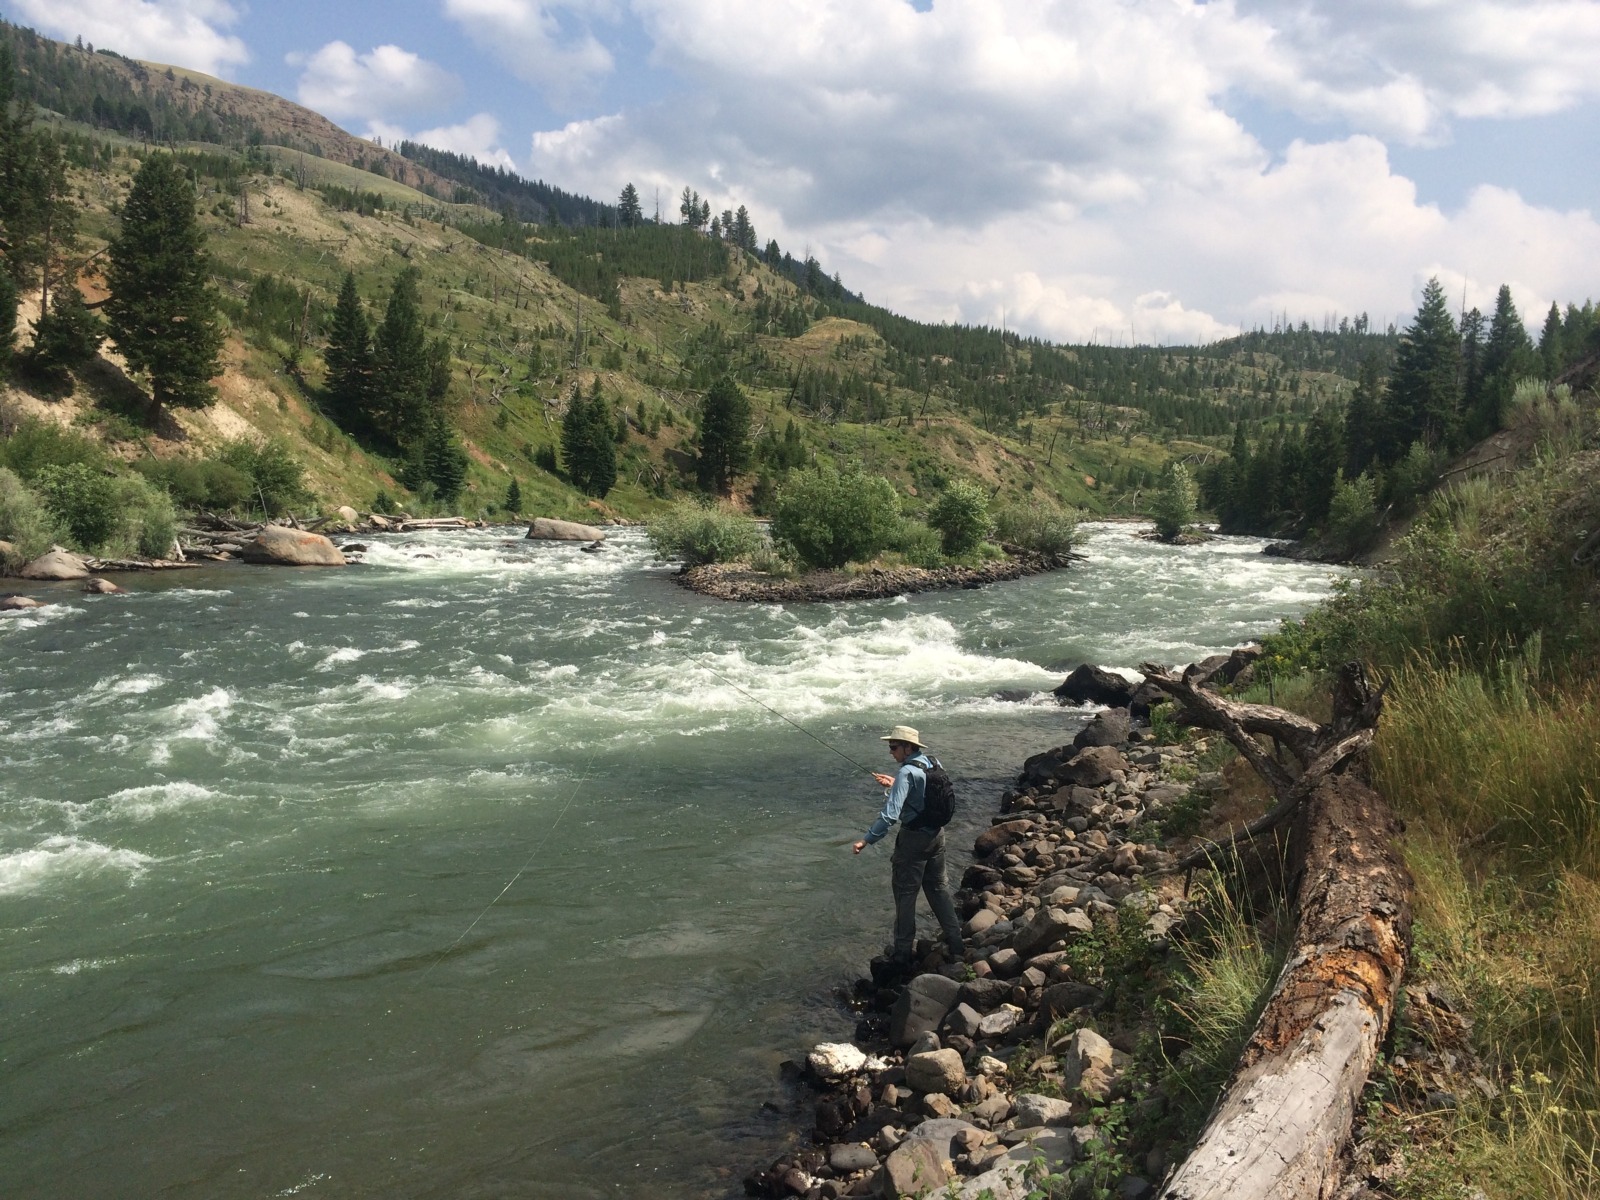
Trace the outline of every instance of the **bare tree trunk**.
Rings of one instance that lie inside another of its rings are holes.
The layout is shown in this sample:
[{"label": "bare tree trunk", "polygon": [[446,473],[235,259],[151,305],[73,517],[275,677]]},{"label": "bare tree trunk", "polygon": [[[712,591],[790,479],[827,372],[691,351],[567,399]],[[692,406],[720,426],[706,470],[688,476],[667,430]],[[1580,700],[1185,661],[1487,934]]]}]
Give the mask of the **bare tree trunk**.
[{"label": "bare tree trunk", "polygon": [[[1353,666],[1342,673],[1334,697],[1334,722],[1321,728],[1278,709],[1230,703],[1157,668],[1145,668],[1153,683],[1178,698],[1200,723],[1222,730],[1273,787],[1279,799],[1272,812],[1228,840],[1229,847],[1294,816],[1293,851],[1297,920],[1294,945],[1264,1012],[1196,1148],[1167,1183],[1161,1196],[1176,1200],[1323,1200],[1337,1185],[1336,1159],[1351,1127],[1356,1103],[1388,1029],[1408,959],[1411,929],[1410,878],[1392,845],[1400,829],[1383,797],[1345,768],[1369,746],[1382,700]],[[1303,766],[1298,776],[1264,752],[1256,737],[1278,736]],[[1214,859],[1220,847],[1209,847],[1179,865]]]}]

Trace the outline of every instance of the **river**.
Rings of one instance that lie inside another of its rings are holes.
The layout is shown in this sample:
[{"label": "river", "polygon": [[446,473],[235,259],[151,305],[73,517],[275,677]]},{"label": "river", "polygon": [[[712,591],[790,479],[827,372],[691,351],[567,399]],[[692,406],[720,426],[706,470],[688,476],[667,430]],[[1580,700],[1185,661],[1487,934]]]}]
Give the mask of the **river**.
[{"label": "river", "polygon": [[[854,1028],[833,995],[884,943],[889,919],[887,845],[851,855],[882,795],[860,769],[783,722],[776,711],[866,767],[891,764],[877,735],[896,722],[916,725],[958,782],[958,846],[967,847],[1026,754],[1066,741],[1085,718],[1047,695],[1071,665],[1189,661],[1260,634],[1329,593],[1332,570],[1262,556],[1253,538],[1175,550],[1111,524],[1091,526],[1082,565],[980,590],[842,605],[735,606],[679,589],[636,531],[619,533],[599,555],[494,530],[382,539],[359,568],[319,571],[226,566],[132,580],[122,598],[55,593],[58,604],[0,620],[0,1192],[10,1200],[49,1197],[720,1197],[738,1192],[739,1173],[775,1155],[790,1119],[762,1108],[783,1098],[778,1062]],[[992,698],[1004,688],[1032,694],[1021,704]]]}]

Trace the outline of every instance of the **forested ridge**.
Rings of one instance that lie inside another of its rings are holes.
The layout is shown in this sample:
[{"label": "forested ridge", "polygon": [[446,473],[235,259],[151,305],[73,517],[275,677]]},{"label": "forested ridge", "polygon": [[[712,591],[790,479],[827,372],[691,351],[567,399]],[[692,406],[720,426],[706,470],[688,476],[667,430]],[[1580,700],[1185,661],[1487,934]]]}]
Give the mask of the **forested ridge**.
[{"label": "forested ridge", "polygon": [[[81,212],[52,222],[17,206],[7,226],[53,231],[19,238],[6,263],[23,308],[52,295],[51,279],[74,275],[91,300],[108,284],[106,252],[126,239],[127,191],[150,163],[170,158],[193,191],[193,227],[208,282],[194,293],[250,359],[280,381],[302,421],[262,420],[307,459],[314,494],[493,512],[515,488],[522,501],[569,509],[585,495],[639,514],[717,478],[717,490],[761,510],[791,471],[811,462],[860,463],[892,480],[915,512],[957,478],[974,478],[999,499],[1030,497],[1091,511],[1193,513],[1166,467],[1183,464],[1229,532],[1309,533],[1355,505],[1363,528],[1422,492],[1451,454],[1500,427],[1521,379],[1553,376],[1584,353],[1595,327],[1591,304],[1557,309],[1534,341],[1513,309],[1453,318],[1431,290],[1413,329],[1374,329],[1366,315],[1277,324],[1202,347],[1059,345],[1004,329],[918,322],[869,303],[813,256],[798,258],[758,232],[745,209],[716,213],[691,185],[659,217],[631,183],[605,203],[420,145],[335,151],[300,132],[243,119],[231,85],[164,73],[90,46],[68,46],[6,24],[0,41],[18,63],[10,108],[31,132],[11,139],[58,163],[50,195],[82,197]],[[105,340],[94,315],[65,310],[30,341],[27,321],[13,327],[17,381],[35,389],[67,388]],[[731,477],[701,469],[704,397],[725,377],[751,402],[750,450]],[[608,404],[617,473],[570,470],[556,424],[575,400]],[[127,405],[85,423],[128,441],[180,395],[150,378],[147,410]],[[1457,373],[1451,387],[1413,384]],[[208,384],[183,395],[208,403]]]}]

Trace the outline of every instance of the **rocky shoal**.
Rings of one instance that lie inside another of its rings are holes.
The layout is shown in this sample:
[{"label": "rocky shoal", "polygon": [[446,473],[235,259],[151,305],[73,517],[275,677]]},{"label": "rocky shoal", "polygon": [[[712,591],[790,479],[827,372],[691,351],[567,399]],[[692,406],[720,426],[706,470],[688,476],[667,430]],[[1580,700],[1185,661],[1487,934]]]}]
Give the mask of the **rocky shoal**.
[{"label": "rocky shoal", "polygon": [[1074,554],[1049,556],[1019,551],[1001,560],[975,567],[956,566],[928,569],[907,566],[871,568],[857,572],[818,570],[790,578],[774,576],[739,563],[702,565],[687,568],[673,577],[681,586],[714,598],[733,601],[780,603],[874,599],[928,591],[980,587],[992,583],[1012,580],[1064,567],[1081,557]]},{"label": "rocky shoal", "polygon": [[[748,1196],[805,1198],[946,1196],[961,1200],[1024,1200],[1041,1168],[1060,1173],[1095,1152],[1106,1102],[1129,1096],[1132,1041],[1109,1022],[1097,1029],[1102,989],[1075,976],[1073,947],[1103,930],[1134,931],[1161,947],[1188,911],[1180,878],[1170,873],[1176,857],[1160,842],[1158,816],[1194,791],[1219,792],[1222,777],[1195,770],[1207,742],[1158,747],[1124,708],[1098,715],[1070,744],[1032,756],[976,844],[956,897],[967,948],[962,962],[946,962],[943,949],[932,947],[907,979],[881,958],[855,987],[855,1003],[863,1013],[853,1042],[815,1046],[799,1072],[815,1093],[811,1143],[744,1177]],[[1150,1195],[1166,1164],[1152,1150],[1144,1176],[1130,1175],[1117,1182],[1117,1195],[1134,1200]]]}]

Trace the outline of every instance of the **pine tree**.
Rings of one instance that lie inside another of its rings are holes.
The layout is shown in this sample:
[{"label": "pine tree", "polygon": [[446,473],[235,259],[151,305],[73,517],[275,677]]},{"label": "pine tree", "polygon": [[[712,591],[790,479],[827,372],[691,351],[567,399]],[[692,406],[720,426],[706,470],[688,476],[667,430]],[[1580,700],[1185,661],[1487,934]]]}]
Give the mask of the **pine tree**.
[{"label": "pine tree", "polygon": [[210,283],[210,260],[195,212],[195,190],[187,174],[171,154],[155,153],[146,158],[135,178],[123,209],[121,231],[108,248],[106,277],[111,293],[105,308],[110,333],[132,368],[149,373],[153,406],[205,407],[216,399],[210,380],[221,371],[218,357],[224,337],[217,320],[218,298]]},{"label": "pine tree", "polygon": [[434,485],[436,498],[442,505],[453,505],[464,489],[469,463],[468,455],[460,445],[443,412],[435,411],[430,417],[427,431],[422,440],[421,453],[425,476]]},{"label": "pine tree", "polygon": [[1534,349],[1514,303],[1509,286],[1501,284],[1481,355],[1478,406],[1469,416],[1469,432],[1474,439],[1485,438],[1499,429],[1517,382],[1534,371]]},{"label": "pine tree", "polygon": [[508,513],[517,514],[522,511],[522,495],[519,482],[514,476],[509,483],[503,507]]},{"label": "pine tree", "polygon": [[635,227],[643,224],[644,218],[638,192],[633,183],[629,181],[620,194],[618,204],[618,214],[620,223],[626,227]]},{"label": "pine tree", "polygon": [[336,304],[324,356],[329,414],[339,427],[356,434],[370,434],[374,427],[374,366],[370,326],[357,290],[353,272],[346,272]]},{"label": "pine tree", "polygon": [[0,271],[0,373],[5,372],[9,367],[15,348],[16,322],[19,297],[16,284],[8,273]]},{"label": "pine tree", "polygon": [[399,449],[406,449],[428,432],[428,391],[431,368],[419,305],[417,269],[409,266],[398,274],[381,322],[373,338],[373,376],[377,431]]},{"label": "pine tree", "polygon": [[23,357],[27,369],[57,387],[70,386],[69,372],[94,360],[105,335],[104,324],[96,314],[88,309],[77,286],[58,286],[52,296],[49,312],[34,323],[34,339]]},{"label": "pine tree", "polygon": [[1483,380],[1483,341],[1485,320],[1479,309],[1473,308],[1463,316],[1460,328],[1461,352],[1461,425],[1464,431],[1470,427],[1472,415],[1480,409]]},{"label": "pine tree", "polygon": [[1460,341],[1439,280],[1434,276],[1425,287],[1421,304],[1412,325],[1402,334],[1386,394],[1385,415],[1385,437],[1380,456],[1386,462],[1398,461],[1416,441],[1433,450],[1451,444],[1456,431],[1460,392]]},{"label": "pine tree", "polygon": [[1552,303],[1542,330],[1538,349],[1544,376],[1547,381],[1553,380],[1559,373],[1563,364],[1563,329],[1562,316],[1559,306],[1556,302]]},{"label": "pine tree", "polygon": [[575,383],[570,396],[562,427],[562,455],[568,477],[575,487],[591,496],[602,497],[615,485],[616,475],[614,431],[609,410],[596,379],[591,395],[586,399]]},{"label": "pine tree", "polygon": [[1355,389],[1347,406],[1344,422],[1345,457],[1343,461],[1346,478],[1358,477],[1376,458],[1383,439],[1381,398],[1382,390],[1382,364],[1379,355],[1373,354],[1362,360]]},{"label": "pine tree", "polygon": [[748,469],[751,457],[750,426],[751,412],[749,400],[730,376],[724,375],[712,384],[703,401],[698,436],[697,478],[701,488],[727,495],[736,477]]}]

